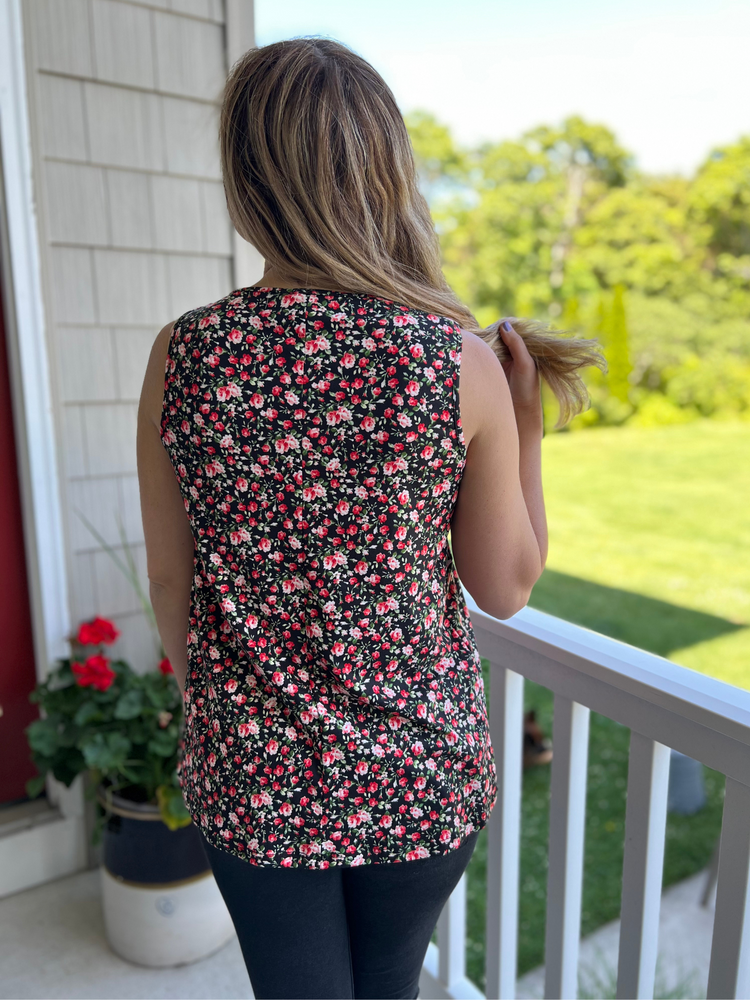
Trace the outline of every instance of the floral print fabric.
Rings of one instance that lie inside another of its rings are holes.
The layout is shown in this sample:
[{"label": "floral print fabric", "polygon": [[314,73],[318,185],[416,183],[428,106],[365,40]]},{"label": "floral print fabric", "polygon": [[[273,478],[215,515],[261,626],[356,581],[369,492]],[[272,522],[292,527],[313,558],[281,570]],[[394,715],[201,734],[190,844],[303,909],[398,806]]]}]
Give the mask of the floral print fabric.
[{"label": "floral print fabric", "polygon": [[249,287],[178,319],[169,345],[161,434],[181,487],[195,542],[195,571],[191,599],[184,737],[178,773],[189,810],[211,844],[258,865],[316,867],[413,860],[457,849],[471,832],[485,825],[497,792],[479,654],[447,539],[466,455],[458,398],[462,331],[450,321],[368,295]]}]

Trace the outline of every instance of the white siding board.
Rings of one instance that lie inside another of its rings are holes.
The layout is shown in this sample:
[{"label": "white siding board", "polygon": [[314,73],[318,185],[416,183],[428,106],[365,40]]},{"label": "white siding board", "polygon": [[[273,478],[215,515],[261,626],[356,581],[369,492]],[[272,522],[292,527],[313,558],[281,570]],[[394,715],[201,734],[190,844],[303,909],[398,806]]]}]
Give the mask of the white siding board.
[{"label": "white siding board", "polygon": [[136,404],[91,404],[83,408],[83,415],[89,462],[89,473],[93,475],[115,475],[121,473],[131,473],[136,471],[135,441],[136,431]]},{"label": "white siding board", "polygon": [[[213,20],[214,19],[222,23],[226,23],[225,0],[209,0],[211,7]],[[250,15],[252,19],[253,14],[252,9]],[[175,0],[176,4],[180,0]]]},{"label": "white siding board", "polygon": [[203,228],[203,242],[202,249],[209,253],[223,254],[228,256],[232,255],[232,225],[227,211],[224,191],[222,183],[206,181],[200,184]]},{"label": "white siding board", "polygon": [[120,500],[120,506],[123,528],[127,541],[131,543],[143,543],[143,528],[141,514],[138,480],[136,475],[121,476],[119,480]]},{"label": "white siding board", "polygon": [[52,247],[48,251],[51,282],[50,292],[52,312],[58,322],[76,324],[92,324],[98,321],[90,250],[85,248]]},{"label": "white siding board", "polygon": [[224,49],[224,32],[221,26],[157,11],[154,15],[156,58],[159,90],[214,101],[219,100],[226,76],[226,59]]},{"label": "white siding board", "polygon": [[157,638],[143,613],[136,613],[123,616],[114,616],[115,626],[121,631],[121,636],[111,648],[114,656],[124,659],[139,673],[151,671],[157,669],[160,656],[160,649]]},{"label": "white siding board", "polygon": [[223,22],[224,18],[222,0],[171,0],[171,8],[173,11],[191,15],[197,17],[210,19]]},{"label": "white siding board", "polygon": [[69,80],[61,77],[40,74],[38,80],[39,110],[39,126],[40,144],[44,155],[80,161],[88,160],[87,134],[84,115],[83,84],[76,80]]},{"label": "white siding board", "polygon": [[59,363],[61,395],[64,402],[83,402],[109,400],[115,396],[115,382],[114,355],[110,330],[98,328],[59,327],[57,333],[57,354]]},{"label": "white siding board", "polygon": [[159,254],[109,250],[94,250],[94,264],[100,308],[101,322],[109,324],[130,324],[135,325],[158,324],[160,328],[167,320],[169,309],[169,298],[166,282],[165,256]]},{"label": "white siding board", "polygon": [[162,100],[163,108],[165,153],[168,171],[175,174],[220,179],[221,175],[218,141],[219,111],[217,106],[164,96]]},{"label": "white siding board", "polygon": [[171,309],[169,319],[173,321],[189,310],[214,302],[232,291],[231,260],[213,257],[199,257],[170,255],[168,259],[169,275],[169,284],[171,291]]},{"label": "white siding board", "polygon": [[[141,607],[137,594],[128,580],[115,563],[111,555],[105,550],[100,550],[92,554],[97,583],[97,600],[100,610],[99,614],[105,613],[112,616],[126,614],[138,611]],[[122,550],[119,546],[116,551],[119,558],[124,560],[124,555]]]},{"label": "white siding board", "polygon": [[85,476],[88,472],[88,465],[83,420],[82,407],[67,405],[62,408],[61,415],[61,453],[62,463],[65,473],[69,476]]},{"label": "white siding board", "polygon": [[[114,333],[114,344],[119,398],[123,400],[139,400],[149,355],[160,326],[155,324],[144,328],[115,328]],[[161,326],[170,321],[168,315]]]},{"label": "white siding board", "polygon": [[85,82],[84,87],[84,97],[88,126],[91,158],[93,162],[104,165],[161,171],[164,164],[163,133],[159,110],[159,96],[102,83]]},{"label": "white siding board", "polygon": [[68,563],[71,603],[71,618],[75,630],[81,621],[89,620],[100,613],[97,598],[97,583],[94,571],[92,555],[87,553],[71,555]]},{"label": "white siding board", "polygon": [[100,543],[79,515],[79,511],[109,545],[120,545],[120,539],[117,528],[116,516],[119,511],[119,483],[116,477],[107,478],[79,479],[70,481],[68,485],[68,496],[70,515],[70,542],[74,552],[89,551],[100,547]]},{"label": "white siding board", "polygon": [[96,61],[96,75],[99,79],[117,83],[128,84],[150,89],[154,87],[154,61],[150,11],[129,3],[122,3],[115,0],[93,0],[93,30]]},{"label": "white siding board", "polygon": [[92,53],[89,23],[88,0],[31,0],[29,6],[32,18],[38,68],[82,76],[93,76]]},{"label": "white siding board", "polygon": [[201,201],[200,186],[197,180],[178,178],[162,175],[152,175],[150,179],[152,199],[155,240],[156,249],[195,252],[202,250]]},{"label": "white siding board", "polygon": [[112,247],[126,249],[152,249],[154,245],[150,191],[148,174],[127,170],[110,169],[105,172],[108,197],[108,212]]},{"label": "white siding board", "polygon": [[146,578],[135,456],[135,416],[147,360],[158,329],[186,311],[216,300],[232,290],[235,241],[223,194],[218,145],[218,106],[227,68],[224,0],[22,0],[29,39],[31,88],[40,170],[39,214],[56,411],[64,495],[72,609],[77,621],[98,613],[115,617],[123,631],[122,652],[137,667],[154,668],[157,655],[149,627],[128,584],[74,512],[80,508],[111,545],[120,541],[114,512],[119,511],[127,538],[137,546],[141,576]]},{"label": "white siding board", "polygon": [[47,194],[47,221],[49,236],[52,241],[88,245],[107,245],[109,241],[103,171],[99,168],[86,166],[81,163],[46,162],[44,169]]}]

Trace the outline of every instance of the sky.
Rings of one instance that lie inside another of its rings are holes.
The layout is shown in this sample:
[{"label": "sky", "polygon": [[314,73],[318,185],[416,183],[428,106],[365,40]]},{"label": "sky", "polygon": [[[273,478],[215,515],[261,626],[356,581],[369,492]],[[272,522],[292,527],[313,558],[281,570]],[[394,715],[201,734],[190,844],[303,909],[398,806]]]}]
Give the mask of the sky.
[{"label": "sky", "polygon": [[426,108],[448,125],[463,144],[512,138],[539,124],[555,124],[571,113],[610,127],[645,172],[691,174],[712,149],[750,133],[750,0],[451,0],[255,0],[257,44],[304,35],[323,35],[344,42],[374,65],[390,86],[403,112]]}]

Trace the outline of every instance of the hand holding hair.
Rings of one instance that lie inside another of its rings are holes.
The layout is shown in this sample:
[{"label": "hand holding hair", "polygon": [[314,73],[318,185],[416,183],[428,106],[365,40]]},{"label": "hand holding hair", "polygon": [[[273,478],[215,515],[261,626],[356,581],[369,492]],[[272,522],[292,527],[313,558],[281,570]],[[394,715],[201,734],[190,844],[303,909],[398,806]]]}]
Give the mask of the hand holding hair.
[{"label": "hand holding hair", "polygon": [[[588,392],[579,372],[586,367],[592,366],[606,372],[606,362],[597,339],[572,338],[563,331],[555,331],[536,321],[511,317],[501,319],[476,333],[495,350],[508,378],[516,411],[540,409],[539,377],[545,380],[558,400],[559,414],[555,427],[559,428],[585,409],[588,402]],[[530,363],[534,363],[536,379],[532,373]]]},{"label": "hand holding hair", "polygon": [[504,348],[504,359],[496,349],[508,382],[517,422],[530,420],[534,423],[542,424],[542,413],[539,371],[523,339],[514,329],[510,320],[503,320],[498,327],[499,342]]}]

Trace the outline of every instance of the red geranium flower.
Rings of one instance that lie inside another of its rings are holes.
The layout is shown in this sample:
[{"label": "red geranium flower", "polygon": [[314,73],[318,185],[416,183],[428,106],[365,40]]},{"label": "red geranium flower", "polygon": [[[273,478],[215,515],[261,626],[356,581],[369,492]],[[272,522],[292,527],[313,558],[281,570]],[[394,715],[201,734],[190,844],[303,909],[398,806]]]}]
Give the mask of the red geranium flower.
[{"label": "red geranium flower", "polygon": [[71,668],[77,679],[76,683],[82,687],[91,686],[100,691],[106,691],[112,684],[116,678],[116,673],[110,668],[108,659],[100,655],[90,656],[83,664],[73,662]]},{"label": "red geranium flower", "polygon": [[174,673],[173,668],[169,659],[165,657],[160,661],[159,665],[159,669],[162,674],[166,675]]},{"label": "red geranium flower", "polygon": [[111,644],[119,637],[120,633],[111,621],[96,616],[92,621],[88,622],[82,623],[79,629],[77,639],[78,643],[83,646],[92,645]]}]

